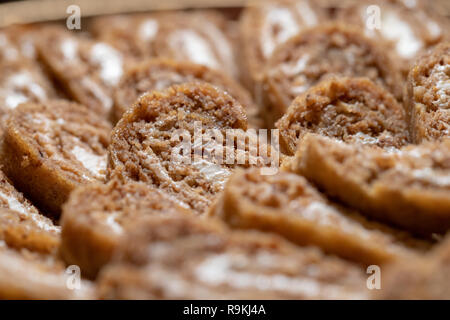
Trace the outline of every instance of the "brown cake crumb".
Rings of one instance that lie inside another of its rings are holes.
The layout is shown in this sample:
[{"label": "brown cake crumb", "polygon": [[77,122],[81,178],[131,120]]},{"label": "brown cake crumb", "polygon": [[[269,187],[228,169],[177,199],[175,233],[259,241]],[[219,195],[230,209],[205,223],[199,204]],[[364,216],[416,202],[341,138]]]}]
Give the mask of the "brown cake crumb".
[{"label": "brown cake crumb", "polygon": [[328,13],[317,5],[316,1],[304,0],[265,0],[252,2],[244,10],[240,19],[240,41],[242,53],[243,65],[246,71],[246,82],[249,87],[253,88],[254,84],[261,80],[261,74],[265,64],[279,45],[285,42],[298,33],[303,30],[317,25],[328,19]]},{"label": "brown cake crumb", "polygon": [[76,186],[94,181],[104,181],[106,173],[107,147],[109,142],[110,124],[87,108],[78,104],[61,100],[51,100],[44,104],[26,103],[19,106],[13,111],[7,122],[2,148],[2,161],[6,175],[12,180],[19,190],[23,191],[29,198],[47,213],[54,215],[59,215],[61,205],[65,202],[69,194]]},{"label": "brown cake crumb", "polygon": [[50,219],[42,215],[23,195],[14,188],[6,176],[0,170],[0,240],[5,242],[9,247],[18,249],[25,248],[35,251],[47,253],[54,252],[59,245],[59,240],[60,228],[53,223]]},{"label": "brown cake crumb", "polygon": [[68,281],[64,266],[61,262],[52,256],[33,253],[26,250],[18,251],[8,249],[0,246],[0,299],[48,299],[52,300],[61,299],[91,299],[95,298],[93,284],[85,280],[81,280],[79,289],[73,290],[69,289],[67,285]]},{"label": "brown cake crumb", "polygon": [[154,43],[156,56],[168,58],[180,61],[188,61],[207,66],[212,69],[219,70],[237,79],[240,77],[239,70],[235,60],[235,49],[231,38],[227,33],[227,22],[221,14],[213,11],[205,10],[206,11],[188,12],[177,12],[166,17],[166,23],[160,24],[159,31],[155,38]]},{"label": "brown cake crumb", "polygon": [[334,75],[353,77],[366,77],[381,86],[387,89],[397,98],[402,98],[401,75],[387,49],[364,36],[360,30],[353,26],[335,23],[328,24],[305,30],[277,48],[268,62],[265,69],[263,83],[263,92],[266,97],[264,106],[267,119],[267,125],[271,126],[277,119],[281,117],[294,99],[322,80]]},{"label": "brown cake crumb", "polygon": [[235,78],[239,78],[239,71],[236,64],[234,43],[231,35],[229,23],[221,13],[213,10],[198,10],[189,12],[175,11],[170,11],[147,14],[121,15],[94,18],[90,26],[90,30],[96,38],[111,45],[128,57],[132,57],[136,62],[153,57],[158,57],[180,61],[187,61],[203,65],[226,74]]},{"label": "brown cake crumb", "polygon": [[94,17],[89,25],[89,30],[97,40],[107,43],[115,48],[125,55],[131,57],[137,61],[145,58],[154,57],[156,54],[154,46],[154,40],[160,29],[160,24],[165,22],[169,16],[165,13],[161,14],[154,13],[146,14],[125,14],[105,16]]},{"label": "brown cake crumb", "polygon": [[[399,66],[405,78],[406,77],[412,64],[424,52],[444,40],[448,40],[450,36],[450,24],[447,18],[443,17],[441,12],[435,12],[430,6],[434,6],[436,1],[422,0],[409,1],[405,0],[361,0],[348,7],[339,11],[336,19],[359,26],[364,30],[365,35],[378,42],[383,42],[387,44],[390,51],[396,55]],[[379,17],[375,16],[375,12],[370,10],[369,6],[376,6],[380,9],[380,13]],[[375,19],[379,18],[379,25],[375,25]]]},{"label": "brown cake crumb", "polygon": [[409,73],[407,85],[407,92],[405,98],[407,110],[411,140],[416,143],[428,140],[438,140],[443,137],[450,136],[450,41],[439,45],[432,51],[418,60]]},{"label": "brown cake crumb", "polygon": [[[247,120],[242,106],[227,93],[206,83],[189,83],[173,86],[161,92],[154,91],[143,96],[124,115],[112,132],[111,139],[109,165],[112,171],[111,175],[121,177],[125,180],[141,181],[168,192],[197,212],[204,212],[218,192],[222,190],[226,180],[235,166],[264,165],[264,159],[246,149],[238,148],[235,143],[227,145],[226,130],[239,129],[236,134],[244,135],[247,128]],[[242,155],[243,164],[237,162],[238,153]],[[226,155],[231,155],[231,163],[227,163]],[[205,139],[209,134],[211,139]],[[250,160],[255,160],[253,164]]]},{"label": "brown cake crumb", "polygon": [[179,200],[143,183],[135,182],[122,183],[117,180],[113,180],[105,184],[92,184],[78,188],[73,192],[63,207],[62,220],[61,218],[62,232],[61,255],[68,264],[76,264],[82,269],[84,275],[94,277],[103,265],[109,262],[121,239],[126,233],[134,231],[126,228],[142,215],[176,215],[193,214],[189,209],[179,204]]},{"label": "brown cake crumb", "polygon": [[[9,30],[0,32],[0,130],[3,131],[5,119],[9,112],[20,104],[28,101],[35,102],[42,102],[56,97],[56,93],[51,83],[39,66],[32,60],[33,56],[30,52],[30,57],[25,56],[18,44],[13,41],[11,32],[18,32],[20,37],[20,30]],[[23,50],[26,54],[29,51]]]},{"label": "brown cake crumb", "polygon": [[[38,65],[38,59],[36,45],[39,33],[43,27],[44,29],[46,24],[36,23],[31,24],[16,24],[4,27],[0,30],[0,61],[7,57],[7,61],[12,59],[19,61],[26,59]],[[17,51],[11,50],[11,46]],[[6,52],[8,57],[3,54]]]},{"label": "brown cake crumb", "polygon": [[99,294],[102,298],[113,299],[314,299],[322,298],[333,299],[366,298],[365,278],[358,266],[336,258],[323,255],[320,251],[310,248],[296,248],[280,238],[266,233],[229,231],[213,220],[206,221],[187,217],[180,218],[160,217],[146,217],[121,245],[114,263],[102,270],[99,279]]},{"label": "brown cake crumb", "polygon": [[156,90],[162,90],[174,85],[189,82],[206,82],[216,86],[227,92],[243,106],[246,112],[249,122],[252,127],[261,127],[262,125],[258,115],[259,111],[248,92],[236,82],[223,73],[204,66],[186,62],[178,62],[166,59],[151,59],[134,66],[127,71],[119,85],[114,95],[113,119],[117,122],[122,116],[125,111],[132,106],[135,101],[143,94],[149,91]]},{"label": "brown cake crumb", "polygon": [[284,116],[275,125],[280,131],[280,142],[283,150],[290,155],[295,153],[297,145],[306,133],[315,133],[340,139],[340,140],[378,146],[389,149],[401,147],[407,143],[407,124],[403,108],[389,92],[376,85],[368,79],[360,78],[332,78],[322,82],[295,99]]},{"label": "brown cake crumb", "polygon": [[8,247],[19,249],[25,248],[37,252],[50,253],[55,252],[60,243],[59,234],[60,236],[60,228],[52,223],[52,221],[46,218],[37,212],[30,213],[20,209],[18,207],[13,210],[4,208],[0,208],[0,241],[4,241]]},{"label": "brown cake crumb", "polygon": [[211,215],[220,217],[233,227],[273,232],[278,234],[297,244],[304,245],[317,245],[327,252],[335,254],[354,261],[370,265],[384,263],[407,257],[421,252],[415,249],[423,249],[427,248],[426,244],[414,239],[405,233],[368,220],[356,212],[330,202],[322,195],[303,177],[292,173],[284,172],[273,175],[261,175],[258,169],[239,170],[229,179],[218,203],[212,211]]},{"label": "brown cake crumb", "polygon": [[126,61],[124,56],[117,50],[105,43],[94,41],[74,34],[62,28],[53,27],[49,27],[41,30],[38,45],[38,49],[39,55],[43,63],[62,88],[64,88],[68,96],[80,103],[85,105],[99,115],[106,116],[111,112],[113,102],[112,97],[113,90],[120,80],[123,73],[123,67]]},{"label": "brown cake crumb", "polygon": [[25,62],[19,63],[12,63],[4,64],[0,63],[0,116],[4,119],[9,112],[20,104],[26,102],[43,102],[56,96],[55,92],[51,84],[40,71],[40,70],[29,63]]},{"label": "brown cake crumb", "polygon": [[403,261],[393,264],[387,269],[383,281],[382,290],[373,295],[373,298],[396,300],[402,299],[415,300],[450,300],[450,289],[448,285],[450,282],[450,237],[448,237],[432,251],[421,257],[413,260]]},{"label": "brown cake crumb", "polygon": [[59,245],[60,228],[53,223],[50,219],[42,215],[34,205],[23,196],[23,194],[16,190],[7,177],[0,170],[0,240],[4,241],[8,247],[19,249],[25,248],[31,250],[46,253],[54,252]]},{"label": "brown cake crumb", "polygon": [[348,144],[325,137],[314,135],[308,135],[302,140],[295,158],[291,163],[290,170],[302,174],[330,195],[338,198],[343,202],[369,216],[398,226],[419,234],[443,233],[447,231],[450,227],[450,140],[444,140],[440,143],[430,142],[417,146],[413,145],[405,147],[396,152],[390,152],[377,148],[356,144]]}]

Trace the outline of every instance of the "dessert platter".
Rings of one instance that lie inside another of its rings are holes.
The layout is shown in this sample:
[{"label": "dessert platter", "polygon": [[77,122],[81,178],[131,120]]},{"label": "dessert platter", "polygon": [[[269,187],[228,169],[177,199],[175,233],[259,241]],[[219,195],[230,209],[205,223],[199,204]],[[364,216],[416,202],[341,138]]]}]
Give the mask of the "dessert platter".
[{"label": "dessert platter", "polygon": [[[201,8],[98,15],[83,18],[81,30],[67,28],[65,20],[8,25],[0,28],[0,299],[446,299],[450,299],[450,18],[428,1],[385,0],[351,1],[342,6],[331,0],[258,0],[234,9]],[[381,287],[368,286],[368,278],[374,267],[382,273]]]}]

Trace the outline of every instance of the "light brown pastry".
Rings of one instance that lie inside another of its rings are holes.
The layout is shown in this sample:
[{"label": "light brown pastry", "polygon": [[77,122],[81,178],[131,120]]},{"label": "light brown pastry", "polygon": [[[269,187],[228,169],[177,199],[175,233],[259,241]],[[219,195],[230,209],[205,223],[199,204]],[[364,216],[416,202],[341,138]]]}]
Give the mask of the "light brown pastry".
[{"label": "light brown pastry", "polygon": [[[95,298],[95,294],[92,283],[84,280],[77,281],[72,281],[65,269],[63,264],[53,256],[37,254],[26,250],[16,251],[0,246],[0,299],[37,299],[42,300],[77,299],[91,299]],[[80,287],[75,287],[78,283]]]},{"label": "light brown pastry", "polygon": [[212,220],[203,220],[186,217],[182,218],[166,217],[147,217],[122,244],[113,263],[102,270],[98,280],[100,297],[108,299],[319,299],[363,299],[367,296],[364,275],[359,267],[351,263],[332,257],[323,255],[320,251],[310,248],[297,248],[278,237],[263,233],[230,231]]},{"label": "light brown pastry", "polygon": [[8,247],[19,249],[25,248],[34,251],[49,253],[55,252],[60,242],[60,228],[53,223],[50,219],[42,215],[35,206],[28,201],[21,193],[17,191],[4,174],[0,170],[0,240],[4,242]]},{"label": "light brown pastry", "polygon": [[167,22],[161,24],[154,40],[154,45],[156,56],[182,61],[188,61],[199,64],[205,65],[213,69],[219,70],[237,79],[241,76],[236,61],[234,43],[228,33],[227,22],[221,14],[213,11],[206,10],[204,11],[182,12],[171,13],[162,18]]},{"label": "light brown pastry", "polygon": [[[20,47],[15,40],[16,37],[19,38],[21,33],[16,28],[5,28],[0,30],[0,63],[5,63],[20,62],[24,56],[21,51]],[[15,36],[14,38],[12,33],[13,29],[14,29]]]},{"label": "light brown pastry", "polygon": [[372,297],[376,299],[407,300],[450,300],[450,289],[448,285],[450,282],[450,237],[447,236],[447,239],[433,249],[434,250],[423,256],[412,260],[399,262],[389,266],[383,274],[381,290],[377,291]]},{"label": "light brown pastry", "polygon": [[22,61],[20,62],[14,62],[8,63],[4,62],[0,62],[0,116],[3,122],[8,113],[20,104],[26,102],[43,102],[57,96],[50,82],[42,73],[42,72],[28,61]]},{"label": "light brown pastry", "polygon": [[190,82],[206,82],[216,86],[227,92],[243,106],[247,115],[249,122],[252,127],[261,127],[262,124],[258,114],[259,110],[253,101],[249,93],[235,81],[222,72],[214,70],[204,66],[188,62],[181,62],[165,59],[151,59],[140,63],[128,69],[114,94],[113,119],[116,123],[120,119],[125,111],[132,106],[135,101],[143,94],[149,91],[166,89],[172,85]]},{"label": "light brown pastry", "polygon": [[189,83],[170,87],[163,91],[156,91],[143,95],[124,115],[112,132],[109,150],[109,165],[112,177],[117,176],[124,180],[140,181],[163,190],[200,213],[205,211],[218,192],[222,190],[226,180],[235,166],[264,165],[266,159],[234,143],[234,137],[246,137],[247,121],[243,107],[227,93],[206,83]]},{"label": "light brown pastry", "polygon": [[[11,58],[18,61],[23,60],[24,58],[38,65],[38,61],[36,45],[39,33],[46,25],[45,23],[34,23],[32,24],[16,24],[5,27],[0,30],[0,43],[2,43],[0,50],[0,60],[5,59],[4,52]],[[10,50],[12,45],[16,50]]]},{"label": "light brown pastry", "polygon": [[38,210],[15,189],[0,171],[0,299],[82,299],[93,298],[92,284],[80,279],[81,287],[77,290],[71,290],[67,287],[68,279],[65,274],[65,266],[57,256],[57,252],[60,242],[60,228],[49,219],[41,215]]},{"label": "light brown pastry", "polygon": [[235,228],[254,229],[276,233],[299,245],[315,245],[327,252],[367,265],[387,263],[399,259],[404,259],[421,251],[416,249],[427,249],[426,244],[409,236],[405,233],[368,220],[356,212],[330,202],[303,177],[292,173],[284,172],[273,175],[261,175],[258,168],[240,170],[233,174],[228,181],[219,201],[212,209],[210,215],[219,217]]},{"label": "light brown pastry", "polygon": [[230,30],[230,24],[221,13],[211,10],[197,10],[188,12],[176,11],[170,11],[147,14],[121,15],[94,18],[90,25],[90,30],[97,39],[108,43],[135,61],[156,57],[196,63],[218,70],[238,79],[240,73],[236,65],[234,42]]},{"label": "light brown pastry", "polygon": [[23,48],[18,45],[22,43],[18,40],[24,32],[18,27],[0,30],[0,130],[3,131],[5,119],[9,112],[14,109],[17,105],[28,101],[37,102],[42,102],[56,97],[56,93],[50,81],[33,59],[34,57],[34,49],[29,47],[26,51],[27,45]]},{"label": "light brown pastry", "polygon": [[0,241],[4,241],[6,245],[12,248],[19,249],[25,248],[33,251],[47,253],[55,252],[59,245],[60,241],[60,230],[59,226],[55,226],[52,221],[38,213],[32,213],[4,208],[0,208]]},{"label": "light brown pastry", "polygon": [[59,216],[61,205],[65,202],[69,194],[76,186],[95,181],[104,181],[106,172],[107,149],[111,127],[109,123],[84,106],[63,100],[51,100],[44,104],[32,103],[22,104],[16,108],[8,119],[3,139],[1,160],[5,174],[13,181],[15,186],[26,195],[46,213]]},{"label": "light brown pastry", "polygon": [[404,98],[409,121],[409,128],[411,140],[416,143],[429,140],[439,140],[443,137],[450,136],[450,41],[439,45],[433,50],[419,59],[409,73],[407,85],[407,91]]},{"label": "light brown pastry", "polygon": [[139,182],[122,183],[117,180],[113,180],[105,184],[92,184],[78,188],[72,193],[68,201],[64,204],[61,222],[62,228],[62,241],[60,251],[62,258],[69,264],[75,264],[79,266],[85,276],[94,277],[103,265],[109,262],[121,239],[128,232],[135,232],[127,227],[142,215],[175,215],[194,214],[188,209],[180,205],[176,199],[159,190]]},{"label": "light brown pastry", "polygon": [[[249,6],[244,9],[240,19],[240,40],[242,55],[242,64],[245,70],[245,81],[249,88],[254,89],[254,85],[261,80],[261,74],[265,65],[277,47],[304,29],[315,26],[322,23],[329,18],[327,12],[317,5],[317,1],[303,0],[264,0],[249,2]],[[255,91],[255,95],[260,94]]]},{"label": "light brown pastry", "polygon": [[420,234],[445,233],[450,227],[450,139],[444,140],[440,143],[432,142],[404,147],[397,152],[390,152],[377,148],[356,144],[348,144],[325,137],[314,135],[307,135],[300,144],[295,159],[290,162],[290,170],[302,174],[331,196],[335,197],[350,206],[373,218],[387,222]]},{"label": "light brown pastry", "polygon": [[330,23],[304,31],[277,48],[268,62],[264,70],[263,91],[265,97],[264,106],[267,119],[267,125],[271,125],[284,114],[291,102],[297,97],[322,80],[334,75],[353,77],[366,77],[381,86],[387,89],[397,98],[402,98],[401,76],[394,61],[389,54],[388,50],[381,45],[364,36],[360,30],[354,26],[337,23]]},{"label": "light brown pastry", "polygon": [[60,227],[54,224],[52,220],[42,215],[37,208],[18,191],[14,187],[4,173],[0,171],[0,240],[4,242],[8,247],[19,249],[25,248],[33,251],[37,251],[45,253],[53,253],[59,245]]},{"label": "light brown pastry", "polygon": [[115,87],[119,82],[122,76],[124,65],[127,61],[123,55],[117,50],[111,46],[105,43],[91,40],[75,34],[62,28],[52,27],[42,28],[39,36],[38,51],[41,60],[45,67],[58,83],[65,91],[68,96],[78,102],[85,105],[99,115],[106,116],[111,112],[113,101],[112,94]]},{"label": "light brown pastry", "polygon": [[155,56],[154,41],[160,29],[160,24],[170,20],[168,13],[159,14],[153,13],[147,14],[124,14],[105,16],[94,17],[89,24],[89,30],[97,40],[107,43],[115,48],[125,55],[131,57],[136,60],[146,59]]},{"label": "light brown pastry", "polygon": [[406,119],[404,109],[389,92],[378,86],[366,78],[332,78],[322,82],[309,90],[294,100],[284,116],[275,125],[280,131],[280,143],[283,151],[290,155],[294,154],[298,144],[307,133],[315,133],[336,138],[348,142],[354,142],[382,147],[388,149],[398,148],[406,144],[408,136]]},{"label": "light brown pastry", "polygon": [[418,0],[411,1],[405,0],[364,0],[355,2],[350,6],[339,11],[337,15],[338,20],[356,25],[363,29],[366,35],[377,42],[383,42],[387,44],[392,52],[396,55],[399,66],[405,78],[413,62],[423,53],[441,41],[449,39],[450,33],[450,24],[447,18],[442,16],[443,11],[437,12],[432,7],[436,1]]}]

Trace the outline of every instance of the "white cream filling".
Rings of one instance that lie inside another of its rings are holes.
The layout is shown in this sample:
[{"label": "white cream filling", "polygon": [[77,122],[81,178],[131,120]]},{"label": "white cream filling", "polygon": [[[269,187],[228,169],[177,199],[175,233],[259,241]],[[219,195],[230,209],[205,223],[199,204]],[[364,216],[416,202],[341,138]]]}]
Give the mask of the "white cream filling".
[{"label": "white cream filling", "polygon": [[30,37],[26,37],[21,44],[20,49],[23,55],[30,59],[35,59],[37,55],[35,46],[34,45],[33,41]]},{"label": "white cream filling", "polygon": [[140,38],[145,41],[150,41],[154,39],[158,32],[159,26],[158,22],[156,20],[152,19],[147,19],[139,26],[139,30],[138,33]]},{"label": "white cream filling", "polygon": [[417,5],[417,1],[415,0],[401,0],[405,6],[411,9],[416,7]]},{"label": "white cream filling", "polygon": [[298,1],[296,5],[298,13],[300,14],[306,26],[310,27],[313,26],[317,25],[318,21],[316,14],[312,9],[307,1]]},{"label": "white cream filling", "polygon": [[417,38],[409,24],[401,19],[397,14],[391,11],[384,11],[381,15],[381,32],[384,37],[388,39],[396,42],[396,50],[399,55],[404,58],[410,58],[414,57],[417,53],[423,46],[423,44],[421,40]]},{"label": "white cream filling", "polygon": [[6,96],[5,100],[5,104],[9,109],[13,109],[22,103],[27,102],[29,98],[23,94],[19,92],[8,92],[4,93],[2,89],[0,89],[0,95],[2,95]]},{"label": "white cream filling", "polygon": [[75,39],[67,38],[62,41],[60,45],[60,49],[63,55],[63,57],[67,60],[76,60],[78,57],[78,52],[77,54],[78,48],[78,43]]},{"label": "white cream filling", "polygon": [[81,84],[85,87],[86,90],[90,91],[93,95],[94,97],[98,99],[105,110],[107,111],[111,109],[113,102],[111,97],[106,93],[104,89],[100,87],[97,83],[90,78],[86,77],[81,80]]},{"label": "white cream filling", "polygon": [[302,72],[303,72],[308,63],[309,59],[309,54],[304,54],[296,61],[292,63],[285,63],[280,65],[280,68],[282,72],[288,76],[293,76]]},{"label": "white cream filling", "polygon": [[194,273],[198,281],[211,285],[218,286],[223,285],[238,289],[252,288],[263,291],[277,291],[288,292],[294,294],[301,294],[307,297],[316,297],[320,296],[339,297],[344,289],[336,285],[324,283],[320,283],[319,281],[305,275],[297,276],[290,276],[274,272],[260,273],[245,271],[245,266],[251,269],[255,262],[249,260],[249,258],[243,255],[236,256],[225,253],[210,256],[197,266]]},{"label": "white cream filling", "polygon": [[184,77],[177,73],[164,70],[156,70],[152,72],[151,77],[155,81],[155,85],[154,90],[162,90],[168,87],[173,84],[177,83],[181,83],[185,81]]},{"label": "white cream filling", "polygon": [[226,64],[225,68],[230,68],[230,70],[225,70],[233,75],[237,75],[238,72],[235,66],[234,55],[232,47],[229,40],[225,36],[222,31],[217,28],[213,23],[206,23],[205,27],[208,31],[208,36],[210,40],[213,44],[216,49],[217,53],[222,61]]},{"label": "white cream filling", "polygon": [[122,226],[118,223],[116,219],[120,214],[120,212],[112,212],[111,214],[110,212],[105,220],[105,223],[110,227],[113,232],[117,234],[121,234],[123,231],[123,230]]},{"label": "white cream filling", "polygon": [[24,204],[20,202],[14,197],[9,196],[5,194],[2,192],[0,192],[0,198],[1,198],[6,201],[7,201],[8,207],[10,209],[14,211],[16,211],[23,214],[28,215],[28,209]]},{"label": "white cream filling", "polygon": [[[267,59],[271,56],[276,46],[298,33],[300,28],[293,14],[290,9],[286,7],[268,6],[265,12],[265,22],[261,28],[262,32],[260,36],[261,45],[263,56]],[[273,30],[276,26],[279,29],[277,34],[273,36]]]},{"label": "white cream filling", "polygon": [[177,30],[169,35],[169,43],[178,59],[188,59],[196,63],[204,65],[216,69],[220,69],[220,66],[215,56],[209,43],[197,33],[192,30],[186,29],[184,30]]},{"label": "white cream filling", "polygon": [[436,38],[442,35],[442,31],[438,23],[429,19],[428,19],[426,23],[426,24],[428,31],[432,37]]},{"label": "white cream filling", "polygon": [[47,231],[55,231],[59,232],[59,228],[45,221],[45,219],[36,213],[30,212],[30,208],[27,208],[27,206],[14,197],[6,194],[0,191],[0,198],[7,202],[8,208],[21,214],[28,217],[31,216],[32,219],[40,229]]},{"label": "white cream filling", "polygon": [[13,47],[5,34],[0,34],[0,49],[2,52],[5,59],[10,61],[17,60],[19,52]]},{"label": "white cream filling", "polygon": [[213,162],[202,159],[193,159],[192,166],[200,172],[204,176],[206,180],[218,185],[222,188],[227,180],[231,173],[230,170],[228,170],[219,165],[213,163]]},{"label": "white cream filling", "polygon": [[30,92],[37,100],[41,101],[45,100],[47,96],[43,88],[34,81],[31,74],[26,71],[22,71],[12,75],[7,79],[5,84],[3,88],[0,88],[0,95],[5,97],[5,106],[10,109],[14,109],[20,104],[28,101],[30,97],[26,95],[23,91]]},{"label": "white cream filling", "polygon": [[78,146],[80,145],[75,145],[70,151],[75,157],[91,174],[97,178],[102,179],[104,178],[106,170],[107,155],[98,155],[94,153],[90,150],[84,147]]},{"label": "white cream filling", "polygon": [[429,168],[425,168],[421,169],[416,169],[412,171],[413,177],[423,181],[426,181],[439,186],[444,187],[449,187],[450,185],[450,176],[449,174],[439,173],[435,172],[433,169]]},{"label": "white cream filling", "polygon": [[[80,146],[82,143],[78,137],[72,136],[70,138],[76,145],[69,151],[95,178],[102,179],[105,177],[107,162],[107,155],[98,155],[86,147]],[[52,160],[63,161],[67,161],[67,159],[63,158],[58,148],[53,145],[54,142],[50,139],[49,135],[51,135],[53,130],[56,125],[65,125],[65,120],[61,118],[55,120],[49,119],[42,114],[37,113],[33,117],[33,122],[42,126],[43,133],[39,133],[39,137],[48,144],[47,149],[52,152],[49,156]],[[90,181],[92,179],[84,175],[83,176]]]},{"label": "white cream filling", "polygon": [[110,46],[104,43],[96,43],[92,48],[90,54],[91,54],[90,59],[91,63],[96,64],[100,66],[100,76],[103,82],[109,86],[116,86],[119,82],[122,76],[123,72],[123,59],[121,54],[116,50]]},{"label": "white cream filling", "polygon": [[369,231],[365,230],[362,226],[358,226],[357,224],[347,217],[336,210],[332,207],[326,204],[319,201],[313,201],[304,208],[299,208],[300,216],[303,218],[316,223],[322,226],[325,226],[339,228],[339,230],[348,234],[358,235],[358,237],[368,239],[375,235]]}]

